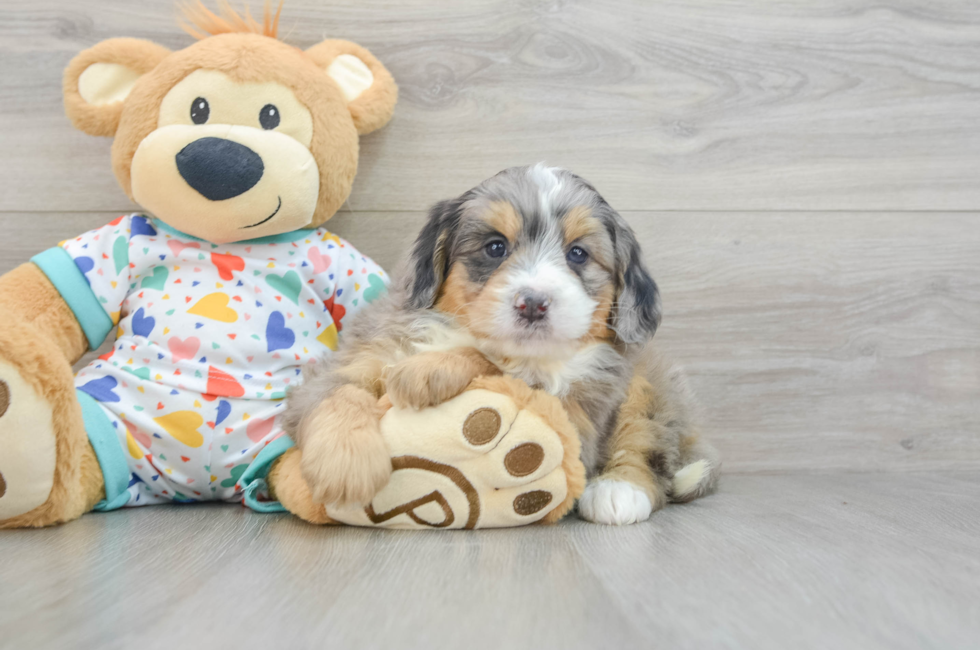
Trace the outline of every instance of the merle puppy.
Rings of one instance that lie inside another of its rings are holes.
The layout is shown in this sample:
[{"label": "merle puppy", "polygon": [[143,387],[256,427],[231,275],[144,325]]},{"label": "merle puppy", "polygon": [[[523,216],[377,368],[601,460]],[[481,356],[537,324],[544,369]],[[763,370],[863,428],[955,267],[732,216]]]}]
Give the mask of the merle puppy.
[{"label": "merle puppy", "polygon": [[477,376],[504,373],[560,397],[579,434],[590,481],[579,503],[580,516],[597,523],[626,524],[645,520],[668,501],[689,501],[713,489],[720,464],[715,450],[699,437],[692,418],[693,401],[682,374],[660,355],[651,341],[661,319],[660,294],[643,261],[639,245],[629,225],[585,180],[565,170],[538,165],[507,169],[455,199],[435,204],[390,295],[358,314],[341,339],[339,351],[307,374],[303,385],[291,393],[287,429],[303,452],[303,471],[316,500],[327,503],[367,503],[388,480],[392,466],[379,430],[377,399],[387,393],[395,406],[423,408],[455,397]]}]

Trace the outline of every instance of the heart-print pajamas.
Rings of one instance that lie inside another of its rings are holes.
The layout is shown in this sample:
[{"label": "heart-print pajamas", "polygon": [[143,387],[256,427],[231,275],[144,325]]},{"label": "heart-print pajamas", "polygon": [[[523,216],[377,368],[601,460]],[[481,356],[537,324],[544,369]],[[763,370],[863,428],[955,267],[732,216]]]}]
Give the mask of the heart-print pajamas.
[{"label": "heart-print pajamas", "polygon": [[107,497],[99,509],[177,501],[234,500],[242,498],[242,476],[261,450],[284,435],[280,423],[286,391],[300,380],[301,368],[334,350],[346,316],[376,299],[386,289],[387,277],[382,269],[347,243],[322,228],[221,245],[201,241],[145,216],[130,214],[33,258],[70,305],[94,350],[114,326],[118,329],[113,349],[76,374],[76,385],[86,427],[106,479]]}]

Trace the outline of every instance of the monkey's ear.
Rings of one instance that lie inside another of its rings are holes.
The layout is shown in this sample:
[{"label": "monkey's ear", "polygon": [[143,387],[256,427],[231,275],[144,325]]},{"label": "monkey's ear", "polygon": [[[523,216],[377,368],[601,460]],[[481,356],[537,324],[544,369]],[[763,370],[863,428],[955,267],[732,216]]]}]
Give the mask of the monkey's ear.
[{"label": "monkey's ear", "polygon": [[390,120],[397,100],[398,89],[390,73],[368,50],[352,42],[341,40],[326,40],[306,50],[306,54],[336,83],[347,102],[355,126],[359,134],[364,135],[382,127]]},{"label": "monkey's ear", "polygon": [[170,51],[166,48],[145,40],[126,38],[107,39],[80,53],[73,59],[65,70],[63,86],[65,110],[73,126],[91,135],[114,136],[119,123],[124,101],[139,78],[153,69]]}]

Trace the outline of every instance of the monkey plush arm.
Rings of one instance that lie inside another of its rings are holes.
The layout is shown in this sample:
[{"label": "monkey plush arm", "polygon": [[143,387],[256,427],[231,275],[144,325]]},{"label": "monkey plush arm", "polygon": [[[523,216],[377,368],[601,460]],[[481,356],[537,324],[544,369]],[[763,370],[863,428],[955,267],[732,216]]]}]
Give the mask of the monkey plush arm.
[{"label": "monkey plush arm", "polygon": [[[75,363],[89,348],[89,342],[69,305],[38,265],[29,261],[0,277],[0,328],[11,320],[28,325],[33,332],[46,337],[55,344],[70,364]],[[24,345],[31,345],[30,341],[24,341]]]},{"label": "monkey plush arm", "polygon": [[105,226],[64,242],[33,257],[30,263],[25,264],[0,278],[0,325],[8,318],[29,326],[37,333],[51,339],[72,365],[87,351],[97,349],[118,322],[122,303],[131,287],[132,266],[129,260],[130,239],[134,231],[146,235],[152,227],[144,216],[127,216],[117,218]]}]

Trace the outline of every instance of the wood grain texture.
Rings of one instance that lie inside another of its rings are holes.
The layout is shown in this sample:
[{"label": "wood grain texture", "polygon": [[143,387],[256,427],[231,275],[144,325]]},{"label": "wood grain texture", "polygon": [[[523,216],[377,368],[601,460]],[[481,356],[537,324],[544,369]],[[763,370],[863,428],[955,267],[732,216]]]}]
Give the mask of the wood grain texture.
[{"label": "wood grain texture", "polygon": [[[685,367],[702,402],[705,434],[721,448],[728,471],[737,472],[980,468],[980,231],[977,214],[863,213],[677,213],[627,212],[662,292],[666,315],[657,337],[668,353]],[[423,212],[398,213],[342,213],[330,226],[389,270],[394,269],[426,217]],[[114,214],[5,214],[8,236],[0,244],[0,273],[62,239],[107,222]]]},{"label": "wood grain texture", "polygon": [[[480,0],[476,2],[391,2],[387,0],[288,0],[283,15],[283,38],[304,48],[327,36],[352,39],[372,49],[391,69],[402,90],[395,120],[385,129],[364,139],[360,175],[349,204],[356,210],[420,210],[440,196],[452,196],[502,168],[542,160],[574,169],[597,184],[620,209],[767,210],[980,210],[980,4],[955,0],[830,1],[668,0]],[[175,24],[173,0],[37,0],[0,5],[0,141],[2,145],[0,210],[126,210],[128,203],[109,172],[108,142],[73,132],[61,109],[61,71],[73,55],[104,38],[122,36],[149,38],[176,49],[192,42]]]},{"label": "wood grain texture", "polygon": [[227,648],[232,647],[429,648],[705,648],[891,650],[976,648],[980,624],[980,473],[726,477],[718,494],[685,506],[670,506],[643,524],[619,528],[593,525],[570,518],[554,527],[444,533],[313,527],[287,515],[258,515],[235,505],[155,506],[87,516],[68,525],[42,531],[0,531],[0,646],[7,648]]}]

